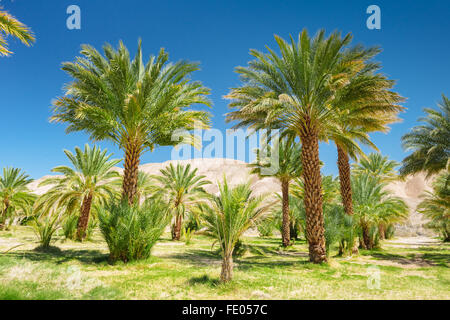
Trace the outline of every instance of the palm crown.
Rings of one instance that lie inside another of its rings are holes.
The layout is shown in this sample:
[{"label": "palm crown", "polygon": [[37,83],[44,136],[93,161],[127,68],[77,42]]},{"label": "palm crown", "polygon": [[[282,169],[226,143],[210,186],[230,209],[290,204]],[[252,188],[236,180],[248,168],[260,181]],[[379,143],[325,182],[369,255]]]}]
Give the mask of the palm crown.
[{"label": "palm crown", "polygon": [[403,145],[406,150],[413,150],[412,154],[406,157],[403,161],[403,165],[400,170],[401,175],[412,174],[421,171],[426,171],[428,176],[444,170],[450,171],[450,101],[444,94],[442,103],[438,104],[439,109],[435,110],[430,108],[425,109],[427,116],[419,119],[423,124],[413,128],[411,132],[406,134],[402,137]]},{"label": "palm crown", "polygon": [[205,176],[197,174],[198,169],[192,169],[190,164],[185,165],[177,164],[175,167],[172,163],[167,167],[159,171],[162,174],[153,177],[160,183],[160,187],[164,194],[162,197],[166,199],[172,208],[175,215],[175,222],[173,228],[173,239],[179,241],[180,237],[182,220],[186,210],[199,201],[199,199],[206,194],[202,186],[212,183],[204,178]]},{"label": "palm crown", "polygon": [[85,228],[87,225],[92,204],[100,204],[105,205],[108,200],[114,198],[116,191],[114,180],[120,176],[118,172],[111,170],[122,160],[110,160],[112,154],[108,155],[106,150],[102,151],[97,147],[91,148],[86,144],[83,150],[77,147],[74,154],[68,150],[64,150],[64,152],[72,164],[73,168],[66,166],[59,166],[52,169],[53,172],[62,174],[62,177],[49,178],[43,181],[40,185],[52,185],[53,187],[45,194],[41,198],[36,205],[36,210],[41,211],[45,213],[57,208],[65,208],[67,214],[71,214],[76,210],[80,210],[80,217],[78,225],[79,229],[77,235],[80,240],[84,237]]},{"label": "palm crown", "polygon": [[108,45],[103,48],[104,56],[91,46],[86,45],[82,46],[81,56],[76,61],[63,63],[63,69],[75,80],[66,86],[66,96],[59,98],[54,104],[54,113],[50,121],[69,123],[67,132],[86,131],[93,140],[111,140],[125,151],[125,166],[123,192],[130,202],[134,201],[136,191],[139,160],[142,153],[161,145],[175,145],[179,143],[195,143],[193,135],[180,133],[181,140],[171,137],[176,130],[190,130],[194,128],[208,128],[209,114],[203,111],[186,110],[193,104],[204,104],[210,106],[210,101],[205,97],[210,91],[199,82],[189,80],[190,74],[199,69],[198,64],[182,61],[175,63],[168,63],[168,55],[162,48],[157,56],[151,56],[147,64],[143,63],[141,43],[133,60],[121,41],[117,50]]},{"label": "palm crown", "polygon": [[0,178],[0,224],[3,224],[6,217],[11,211],[24,210],[34,202],[35,196],[28,190],[27,185],[33,181],[31,178],[19,169],[15,168],[3,168],[3,174]]},{"label": "palm crown", "polygon": [[21,41],[25,45],[29,46],[36,40],[32,32],[27,26],[5,11],[0,11],[0,56],[8,56],[13,53],[8,50],[8,48],[5,36],[11,35],[15,37]]}]

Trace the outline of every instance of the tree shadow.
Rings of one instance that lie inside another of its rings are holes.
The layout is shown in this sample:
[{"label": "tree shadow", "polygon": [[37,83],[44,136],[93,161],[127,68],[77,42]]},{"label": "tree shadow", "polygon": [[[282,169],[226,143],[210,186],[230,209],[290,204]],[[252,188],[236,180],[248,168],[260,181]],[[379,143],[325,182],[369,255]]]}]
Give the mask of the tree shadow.
[{"label": "tree shadow", "polygon": [[11,252],[4,255],[10,257],[24,259],[34,262],[52,262],[56,264],[63,264],[70,261],[77,261],[89,265],[103,263],[107,263],[109,255],[102,252],[98,250],[79,250],[71,249],[63,250],[57,247],[50,247],[45,249],[39,248],[29,251],[21,251]]},{"label": "tree shadow", "polygon": [[434,253],[416,254],[407,254],[406,256],[402,255],[394,254],[383,252],[372,252],[370,255],[376,259],[383,260],[388,260],[397,263],[401,265],[415,265],[420,267],[424,267],[441,266],[448,267],[448,263],[450,262],[450,254],[444,253],[440,253],[432,252]]},{"label": "tree shadow", "polygon": [[214,287],[218,286],[220,283],[220,281],[218,279],[212,278],[208,275],[202,275],[204,276],[194,277],[193,277],[188,280],[188,284],[191,285],[195,285],[200,284],[209,286]]}]

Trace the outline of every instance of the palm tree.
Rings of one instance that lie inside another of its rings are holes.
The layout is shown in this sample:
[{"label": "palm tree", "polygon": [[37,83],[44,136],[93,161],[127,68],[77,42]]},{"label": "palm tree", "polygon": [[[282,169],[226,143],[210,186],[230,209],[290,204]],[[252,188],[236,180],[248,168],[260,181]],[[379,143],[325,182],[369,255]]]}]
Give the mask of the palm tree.
[{"label": "palm tree", "polygon": [[403,165],[400,169],[400,174],[404,176],[422,171],[426,172],[428,177],[443,170],[450,172],[450,136],[450,100],[443,94],[442,102],[438,104],[439,109],[435,110],[430,108],[423,109],[428,116],[418,119],[424,123],[413,128],[410,133],[405,134],[402,138],[403,146],[406,150],[413,150],[412,154],[406,157],[403,161]]},{"label": "palm tree", "polygon": [[319,152],[319,140],[328,140],[328,127],[338,122],[339,113],[335,111],[340,107],[333,104],[337,92],[347,85],[349,77],[354,73],[355,65],[360,65],[361,54],[357,49],[352,53],[344,53],[343,49],[352,41],[350,33],[343,37],[337,31],[326,38],[323,29],[314,38],[310,38],[306,30],[300,33],[297,44],[292,37],[290,43],[277,36],[275,36],[282,56],[269,49],[268,55],[255,50],[250,52],[255,59],[249,63],[249,67],[240,67],[236,69],[244,83],[242,87],[233,89],[227,98],[234,100],[229,105],[236,110],[227,115],[227,121],[240,121],[235,127],[249,126],[255,129],[266,128],[279,128],[286,134],[294,134],[300,138],[302,146],[302,164],[305,187],[305,203],[310,260],[315,263],[325,262],[327,258],[325,245]]},{"label": "palm tree", "polygon": [[391,195],[385,188],[386,183],[381,182],[379,178],[374,177],[369,174],[361,174],[353,177],[352,182],[354,207],[357,218],[358,217],[362,234],[361,245],[364,249],[373,249],[375,244],[374,237],[378,232],[377,226],[382,222],[386,224],[397,222],[407,217],[408,211],[408,207],[401,199]]},{"label": "palm tree", "polygon": [[[300,177],[302,173],[301,160],[301,146],[292,139],[281,139],[283,140],[276,141],[272,147],[268,143],[260,149],[256,149],[256,161],[248,166],[252,168],[251,173],[259,175],[261,177],[265,177],[269,175],[274,177],[280,181],[282,194],[282,244],[285,248],[290,245],[290,223],[289,200],[289,186],[292,179]],[[268,172],[268,168],[276,167],[277,168],[276,172]]]},{"label": "palm tree", "polygon": [[[388,124],[398,121],[397,113],[405,109],[397,104],[404,100],[401,96],[389,90],[394,86],[394,81],[388,80],[385,76],[374,73],[381,67],[376,63],[366,62],[362,66],[355,65],[355,74],[351,77],[347,86],[337,92],[336,99],[332,102],[337,106],[336,111],[339,115],[336,125],[329,128],[329,136],[336,144],[338,155],[338,166],[342,199],[345,211],[349,215],[353,215],[351,181],[350,159],[357,160],[360,156],[364,160],[365,156],[358,143],[365,145],[378,150],[374,143],[370,140],[369,133],[378,131],[385,133],[389,131]],[[358,46],[349,52],[360,51],[363,61],[369,60],[381,51],[377,47],[364,50]]]},{"label": "palm tree", "polygon": [[3,229],[6,220],[9,214],[18,212],[19,210],[26,211],[28,207],[32,206],[36,196],[28,190],[27,185],[33,181],[33,180],[20,169],[16,168],[3,168],[3,174],[0,178],[0,229]]},{"label": "palm tree", "polygon": [[162,48],[157,57],[151,56],[147,64],[143,64],[141,45],[140,41],[136,56],[131,61],[129,52],[121,41],[117,51],[108,44],[103,48],[104,56],[91,46],[83,45],[80,57],[74,62],[63,63],[63,69],[75,80],[66,86],[66,95],[56,100],[51,121],[68,123],[67,132],[86,131],[93,140],[110,140],[117,144],[125,153],[123,188],[122,196],[130,203],[135,201],[138,179],[138,169],[141,155],[148,150],[152,151],[158,146],[185,143],[195,144],[196,138],[186,131],[195,128],[203,129],[209,127],[209,113],[202,111],[186,110],[192,104],[211,105],[206,96],[210,91],[199,82],[189,80],[191,73],[199,69],[198,64],[182,61],[175,63],[168,63],[168,55]]},{"label": "palm tree", "polygon": [[197,175],[198,168],[192,170],[190,164],[185,165],[177,164],[176,168],[172,163],[167,167],[160,170],[161,175],[155,176],[154,177],[160,184],[160,193],[164,199],[165,198],[172,208],[171,208],[174,215],[174,222],[172,228],[172,240],[180,240],[183,219],[186,212],[192,206],[200,201],[200,199],[206,195],[203,186],[212,183],[204,178],[206,177],[202,175]]},{"label": "palm tree", "polygon": [[0,10],[0,56],[8,56],[13,53],[8,50],[6,36],[10,35],[18,39],[27,46],[29,46],[36,40],[31,29],[11,15],[8,12]]},{"label": "palm tree", "polygon": [[118,172],[111,169],[122,160],[110,160],[111,154],[107,155],[107,150],[102,151],[97,147],[91,148],[86,144],[83,151],[77,147],[75,149],[75,154],[65,149],[64,152],[73,166],[73,168],[66,166],[59,166],[52,169],[52,172],[59,173],[63,175],[62,177],[49,178],[43,181],[40,185],[54,185],[51,189],[40,198],[36,206],[36,211],[48,211],[53,208],[66,208],[68,214],[72,214],[75,210],[79,210],[80,215],[78,221],[76,238],[81,241],[86,237],[86,232],[93,204],[98,203],[104,204],[109,200],[115,196],[116,190],[114,186],[114,180],[120,176]]},{"label": "palm tree", "polygon": [[393,160],[389,160],[387,156],[384,156],[379,153],[370,153],[366,158],[362,158],[359,163],[355,163],[353,166],[353,172],[356,174],[368,174],[379,179],[383,182],[386,182],[397,179],[397,173],[395,169],[397,167],[401,164]]},{"label": "palm tree", "polygon": [[220,245],[223,259],[222,268],[220,279],[222,283],[231,281],[233,272],[233,252],[236,244],[239,240],[243,233],[251,227],[256,225],[270,207],[271,204],[264,204],[265,196],[254,197],[249,184],[242,184],[238,185],[233,188],[230,188],[225,177],[223,183],[219,184],[219,195],[211,195],[211,205],[202,205],[202,217],[206,226],[208,234],[216,239]]},{"label": "palm tree", "polygon": [[433,192],[427,192],[423,201],[418,205],[418,211],[425,215],[430,221],[426,226],[439,232],[442,236],[443,242],[450,242],[450,174],[446,173],[443,173],[436,178],[433,184]]}]

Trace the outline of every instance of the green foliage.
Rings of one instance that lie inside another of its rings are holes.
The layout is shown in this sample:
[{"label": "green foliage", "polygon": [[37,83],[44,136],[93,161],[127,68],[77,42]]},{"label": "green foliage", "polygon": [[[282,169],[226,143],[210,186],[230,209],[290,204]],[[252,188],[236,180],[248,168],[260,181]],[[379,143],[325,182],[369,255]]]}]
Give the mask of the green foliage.
[{"label": "green foliage", "polygon": [[137,53],[132,59],[128,50],[121,41],[116,49],[107,43],[103,48],[103,54],[88,44],[82,46],[81,55],[73,62],[64,62],[62,68],[73,80],[65,86],[66,94],[55,101],[51,121],[68,124],[67,132],[85,131],[94,141],[110,140],[125,150],[130,142],[134,143],[139,155],[148,150],[153,151],[158,145],[175,145],[179,143],[194,143],[194,136],[180,131],[180,140],[171,139],[175,130],[191,130],[195,128],[207,128],[209,124],[209,113],[186,109],[194,104],[211,105],[206,96],[210,91],[199,82],[190,80],[191,74],[200,68],[198,64],[185,61],[170,63],[168,53],[162,48],[157,56],[150,56],[148,60],[143,58],[141,42],[139,41]]},{"label": "green foliage", "polygon": [[212,183],[205,179],[204,175],[197,175],[198,168],[192,169],[190,164],[185,165],[179,164],[175,166],[171,163],[170,165],[160,171],[161,175],[153,176],[160,183],[157,187],[160,195],[169,205],[174,218],[172,229],[174,238],[179,237],[175,234],[175,230],[181,231],[182,227],[180,224],[187,211],[200,202],[206,197],[206,193],[203,188],[203,186]]},{"label": "green foliage", "polygon": [[437,177],[433,184],[433,192],[427,192],[423,201],[418,205],[418,211],[425,215],[428,219],[432,220],[425,226],[432,229],[441,234],[443,241],[448,242],[450,241],[450,174],[446,173],[443,173]]},{"label": "green foliage", "polygon": [[260,196],[256,197],[252,195],[252,191],[249,184],[241,184],[230,188],[225,177],[223,183],[219,184],[219,195],[211,195],[211,205],[201,205],[202,213],[202,218],[207,229],[207,234],[216,239],[220,245],[223,256],[230,256],[243,233],[251,227],[255,226],[266,213],[271,204],[264,204],[265,196]]},{"label": "green foliage", "polygon": [[438,173],[442,170],[450,171],[450,100],[444,95],[442,95],[442,101],[438,106],[438,110],[427,108],[425,109],[426,117],[420,118],[422,124],[413,128],[410,133],[405,134],[402,138],[403,146],[406,150],[410,150],[414,152],[403,160],[403,165],[400,170],[401,175],[407,175],[422,171],[426,172],[428,176]]},{"label": "green foliage", "polygon": [[63,223],[62,224],[62,228],[63,234],[66,239],[74,240],[75,238],[78,220],[78,217],[75,215],[70,215],[65,218]]},{"label": "green foliage", "polygon": [[105,207],[100,209],[98,213],[100,230],[108,246],[110,253],[110,260],[114,262],[120,260],[124,262],[149,258],[151,254],[151,250],[154,245],[159,239],[168,223],[168,215],[167,208],[161,201],[156,200],[147,202],[141,206],[137,204],[130,206],[125,200],[118,204],[112,203]]},{"label": "green foliage", "polygon": [[7,220],[21,214],[24,215],[29,215],[32,207],[36,198],[36,196],[29,191],[27,187],[33,180],[20,169],[16,168],[3,168],[3,174],[0,178],[0,230],[6,226]]},{"label": "green foliage", "polygon": [[[0,10],[0,56],[8,56],[13,53],[8,49],[8,45],[6,40],[6,36],[10,35],[16,38],[20,41],[27,46],[30,46],[35,40],[34,34],[29,27],[28,27],[6,11]],[[0,9],[2,9],[1,5]]]},{"label": "green foliage", "polygon": [[64,152],[71,163],[73,167],[63,166],[59,166],[52,169],[52,172],[59,173],[63,177],[55,177],[49,178],[41,182],[40,186],[52,186],[47,192],[38,199],[35,208],[38,212],[39,210],[48,211],[54,208],[58,208],[65,209],[65,214],[71,214],[80,210],[84,199],[91,195],[93,200],[93,205],[103,205],[116,196],[117,190],[115,181],[119,177],[118,173],[111,169],[121,161],[120,159],[110,160],[112,154],[107,154],[107,150],[102,150],[95,145],[92,149],[87,143],[83,150],[78,147],[75,148],[75,154],[65,149]]},{"label": "green foliage", "polygon": [[387,156],[383,156],[382,154],[378,153],[370,153],[367,157],[363,157],[359,162],[354,164],[352,172],[356,175],[359,174],[367,174],[379,179],[383,182],[396,179],[397,175],[395,168],[400,164],[393,160],[389,160]]},{"label": "green foliage", "polygon": [[192,241],[192,237],[193,237],[195,231],[190,229],[191,228],[183,228],[182,235],[184,239],[186,245],[190,245]]},{"label": "green foliage", "polygon": [[38,249],[48,249],[53,236],[60,226],[60,216],[54,213],[52,214],[44,215],[34,219],[32,226],[33,230],[34,230],[40,244]]},{"label": "green foliage", "polygon": [[389,224],[386,229],[385,231],[385,235],[386,239],[392,239],[394,237],[395,233],[395,228],[394,224]]},{"label": "green foliage", "polygon": [[90,219],[90,220],[87,227],[86,234],[86,240],[92,240],[94,233],[98,226],[98,221],[95,219]]}]

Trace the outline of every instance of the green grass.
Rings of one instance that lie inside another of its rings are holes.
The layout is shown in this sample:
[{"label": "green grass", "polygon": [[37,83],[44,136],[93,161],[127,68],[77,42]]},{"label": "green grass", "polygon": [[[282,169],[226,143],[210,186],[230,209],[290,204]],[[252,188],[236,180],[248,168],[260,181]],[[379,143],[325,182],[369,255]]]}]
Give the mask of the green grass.
[{"label": "green grass", "polygon": [[[167,234],[155,247],[149,260],[127,263],[109,264],[107,247],[99,235],[95,235],[93,241],[82,243],[63,240],[57,237],[49,250],[34,250],[37,245],[32,231],[25,227],[19,227],[7,232],[0,232],[0,299],[449,299],[450,277],[450,245],[435,243],[416,248],[408,244],[404,245],[387,241],[383,242],[383,248],[372,252],[364,251],[357,257],[347,258],[336,257],[332,251],[329,264],[315,265],[308,263],[307,246],[300,240],[291,248],[284,250],[279,249],[279,239],[273,238],[266,239],[250,237],[244,238],[244,242],[256,248],[235,259],[234,281],[225,285],[218,283],[221,261],[215,248],[211,248],[212,240],[202,236],[194,236],[191,245],[170,241]],[[379,274],[379,287],[368,285],[368,279],[377,278]]]}]

